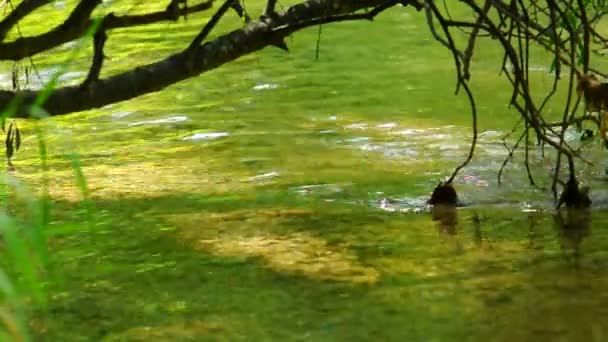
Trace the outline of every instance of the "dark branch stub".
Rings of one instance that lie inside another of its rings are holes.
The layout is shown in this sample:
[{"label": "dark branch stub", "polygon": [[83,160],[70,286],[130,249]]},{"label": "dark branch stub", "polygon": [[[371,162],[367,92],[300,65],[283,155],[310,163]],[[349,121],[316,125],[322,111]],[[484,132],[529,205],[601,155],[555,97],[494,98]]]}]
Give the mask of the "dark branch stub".
[{"label": "dark branch stub", "polygon": [[[267,4],[263,13],[261,20],[273,19],[277,19],[277,14],[275,10],[277,0],[267,0]],[[289,52],[288,46],[283,38],[278,38],[272,45],[274,46],[285,51]]]},{"label": "dark branch stub", "polygon": [[573,174],[570,174],[569,180],[566,184],[564,189],[559,199],[556,209],[558,209],[563,205],[569,208],[589,208],[592,202],[591,201],[588,194],[589,192],[589,187],[580,187],[578,182]]},{"label": "dark branch stub", "polygon": [[430,198],[427,203],[431,205],[443,205],[456,206],[458,203],[458,197],[456,192],[451,182],[440,182],[435,188]]}]

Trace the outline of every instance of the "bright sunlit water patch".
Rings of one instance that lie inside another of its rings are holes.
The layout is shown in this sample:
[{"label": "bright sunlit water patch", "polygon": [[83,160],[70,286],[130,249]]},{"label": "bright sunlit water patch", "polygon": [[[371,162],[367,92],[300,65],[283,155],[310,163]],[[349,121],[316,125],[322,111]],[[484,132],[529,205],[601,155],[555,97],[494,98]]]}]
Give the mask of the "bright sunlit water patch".
[{"label": "bright sunlit water patch", "polygon": [[200,140],[211,140],[218,139],[220,138],[229,136],[229,132],[201,132],[190,136],[184,137],[183,140],[197,141]]}]

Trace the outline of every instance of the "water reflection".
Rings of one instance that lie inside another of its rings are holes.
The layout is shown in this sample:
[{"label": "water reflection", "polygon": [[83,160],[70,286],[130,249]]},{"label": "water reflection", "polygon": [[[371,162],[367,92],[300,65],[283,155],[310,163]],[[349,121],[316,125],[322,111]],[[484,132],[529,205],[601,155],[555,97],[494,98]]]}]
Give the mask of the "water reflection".
[{"label": "water reflection", "polygon": [[527,218],[528,222],[528,249],[542,249],[542,245],[539,241],[540,239],[536,227],[539,220],[539,215],[534,212],[528,212]]},{"label": "water reflection", "polygon": [[456,206],[448,205],[435,205],[431,207],[431,216],[433,221],[437,222],[437,226],[440,232],[451,235],[455,235],[457,232],[457,225],[458,221],[457,212]]},{"label": "water reflection", "polygon": [[481,248],[483,245],[484,237],[483,239],[483,234],[481,228],[481,220],[478,213],[474,212],[471,218],[471,220],[473,227],[473,240],[474,242],[476,247]]},{"label": "water reflection", "polygon": [[580,245],[584,239],[591,235],[591,210],[587,209],[569,209],[561,210],[554,214],[553,217],[558,239],[559,240],[561,249],[566,253],[566,258],[570,253],[575,260],[573,261],[577,262],[580,256]]}]

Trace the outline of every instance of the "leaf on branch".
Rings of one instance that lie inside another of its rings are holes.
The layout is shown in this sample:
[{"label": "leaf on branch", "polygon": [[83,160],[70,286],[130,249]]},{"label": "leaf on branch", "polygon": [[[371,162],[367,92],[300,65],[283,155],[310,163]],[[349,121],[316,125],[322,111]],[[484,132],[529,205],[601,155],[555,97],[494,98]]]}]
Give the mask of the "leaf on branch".
[{"label": "leaf on branch", "polygon": [[9,161],[9,163],[12,157],[14,152],[13,143],[13,136],[12,132],[13,124],[12,122],[9,126],[8,132],[6,136],[5,142],[6,150],[6,156]]},{"label": "leaf on branch", "polygon": [[21,143],[21,134],[15,122],[11,122],[9,126],[8,131],[6,134],[5,143],[5,151],[7,159],[7,163],[10,170],[14,170],[11,160],[15,152],[19,150]]},{"label": "leaf on branch", "polygon": [[15,126],[15,150],[18,151],[20,147],[21,143],[21,135],[20,131],[16,125]]}]

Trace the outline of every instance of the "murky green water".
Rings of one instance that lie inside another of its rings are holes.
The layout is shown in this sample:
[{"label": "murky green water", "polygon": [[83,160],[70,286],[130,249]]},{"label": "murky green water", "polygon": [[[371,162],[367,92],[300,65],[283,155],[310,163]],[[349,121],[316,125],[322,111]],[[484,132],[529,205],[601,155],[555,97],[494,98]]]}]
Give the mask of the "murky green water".
[{"label": "murky green water", "polygon": [[[455,180],[465,206],[454,213],[432,214],[422,206],[433,186],[465,158],[471,133],[469,107],[464,97],[453,97],[454,74],[450,55],[429,37],[422,14],[398,7],[374,21],[323,27],[320,60],[315,61],[316,28],[301,32],[288,41],[292,53],[270,48],[156,94],[43,123],[51,154],[53,213],[50,247],[59,279],[48,285],[52,298],[48,312],[36,311],[31,326],[39,340],[58,341],[92,340],[125,341],[274,340],[352,341],[365,340],[413,341],[492,340],[503,341],[536,340],[601,341],[608,338],[608,279],[604,271],[608,264],[603,153],[597,144],[586,149],[598,165],[584,168],[582,178],[593,186],[594,211],[554,217],[550,192],[529,188],[520,153],[504,173],[503,186],[497,186],[496,173],[507,154],[500,140],[518,118],[506,107],[509,95],[505,80],[498,76],[500,52],[492,45],[482,45],[473,76],[480,114],[481,137],[476,158]],[[205,20],[195,15],[186,22],[162,24],[110,33],[106,76],[154,60],[185,46]],[[16,176],[35,187],[39,182],[39,158],[31,123],[24,123],[24,148],[15,159]],[[94,203],[94,223],[90,231],[66,153],[79,151]],[[552,80],[545,70],[549,63],[539,51],[534,88],[549,89]],[[534,152],[535,174],[544,186],[553,163]],[[89,63],[83,53],[64,82],[81,80]],[[43,76],[63,55],[35,58]],[[237,16],[228,15],[215,33],[240,26]],[[34,17],[25,32],[41,29]],[[261,3],[247,2],[249,10],[260,10]],[[553,103],[553,113],[560,118],[560,103]],[[56,17],[58,12],[50,6],[47,18]],[[130,3],[115,1],[125,9]]]}]

